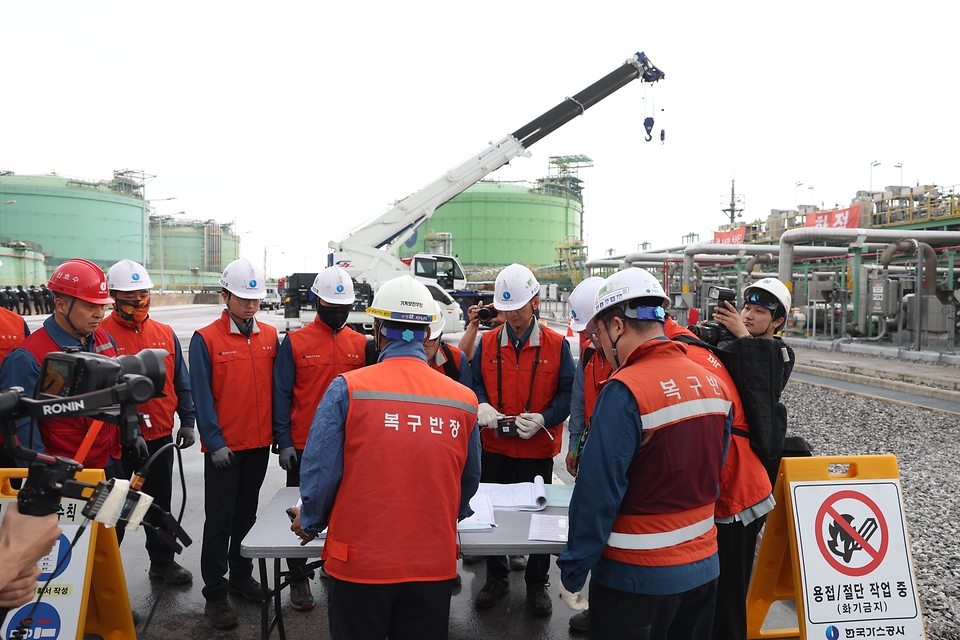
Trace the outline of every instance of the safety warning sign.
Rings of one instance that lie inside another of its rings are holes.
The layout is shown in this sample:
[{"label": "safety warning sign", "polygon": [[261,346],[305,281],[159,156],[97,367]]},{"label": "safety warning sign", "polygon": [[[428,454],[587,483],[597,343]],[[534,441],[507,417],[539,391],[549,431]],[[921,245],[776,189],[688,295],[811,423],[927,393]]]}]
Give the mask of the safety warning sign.
[{"label": "safety warning sign", "polygon": [[885,480],[790,482],[799,559],[807,637],[837,640],[841,638],[876,637],[924,638],[922,620],[898,479]]}]

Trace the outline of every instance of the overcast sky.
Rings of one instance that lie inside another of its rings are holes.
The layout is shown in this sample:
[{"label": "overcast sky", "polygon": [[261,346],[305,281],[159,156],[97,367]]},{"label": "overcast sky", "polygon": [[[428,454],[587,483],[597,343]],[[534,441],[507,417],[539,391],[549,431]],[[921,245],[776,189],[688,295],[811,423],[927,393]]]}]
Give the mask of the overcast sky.
[{"label": "overcast sky", "polygon": [[[634,82],[531,147],[533,158],[520,158],[490,177],[531,181],[545,174],[549,155],[587,154],[596,166],[583,172],[590,256],[629,251],[645,240],[657,248],[679,244],[683,235],[694,231],[705,241],[726,218],[720,210],[732,177],[747,201],[743,220],[765,219],[771,209],[792,209],[796,203],[845,204],[872,179],[874,190],[901,182],[911,184],[960,184],[960,156],[956,150],[957,50],[952,30],[960,21],[960,2],[592,2],[542,1],[430,2],[42,2],[5,0],[0,7],[0,167],[22,174],[51,172],[91,179],[110,179],[114,168],[136,168],[158,176],[147,188],[147,198],[178,198],[155,204],[160,212],[237,222],[244,256],[262,262],[266,245],[274,275],[324,266],[328,241],[386,210],[391,202],[418,190],[448,169],[612,71],[640,49],[667,75],[654,90]],[[666,144],[644,142],[644,115],[666,130]]]}]

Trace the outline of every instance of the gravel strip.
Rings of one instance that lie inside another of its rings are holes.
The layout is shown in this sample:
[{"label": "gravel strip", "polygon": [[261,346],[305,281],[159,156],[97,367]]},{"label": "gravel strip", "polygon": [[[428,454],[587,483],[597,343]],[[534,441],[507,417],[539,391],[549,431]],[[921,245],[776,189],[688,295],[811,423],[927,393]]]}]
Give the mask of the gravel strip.
[{"label": "gravel strip", "polygon": [[846,395],[792,381],[784,391],[783,400],[789,412],[788,434],[804,437],[813,447],[815,455],[844,455],[892,454],[897,456],[913,558],[927,636],[928,640],[960,640],[960,488],[960,419],[934,412],[894,405],[876,400]]}]

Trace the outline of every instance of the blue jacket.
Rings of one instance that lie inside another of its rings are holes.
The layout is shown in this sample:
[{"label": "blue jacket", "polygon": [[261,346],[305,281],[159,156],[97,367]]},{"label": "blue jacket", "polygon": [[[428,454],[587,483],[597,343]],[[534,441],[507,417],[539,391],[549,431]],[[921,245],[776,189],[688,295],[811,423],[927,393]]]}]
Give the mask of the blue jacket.
[{"label": "blue jacket", "polygon": [[[300,489],[302,504],[300,519],[303,530],[312,534],[318,534],[326,528],[343,473],[344,429],[349,408],[349,397],[346,381],[339,375],[329,386],[317,410],[302,458],[300,470]],[[468,500],[475,494],[479,484],[480,472],[480,443],[479,426],[475,424],[470,436],[468,457],[461,478],[461,489],[460,520],[472,514]],[[379,356],[379,361],[395,357],[415,357],[426,362],[426,356],[422,344],[415,342],[389,341]]]},{"label": "blue jacket", "polygon": [[[643,432],[638,405],[632,393],[621,381],[613,380],[606,385],[598,398],[592,420],[595,425],[581,455],[581,468],[604,469],[602,474],[579,474],[570,506],[568,540],[565,548],[556,561],[561,571],[561,582],[570,592],[578,592],[583,588],[588,573],[599,583],[609,588],[631,593],[654,595],[665,595],[681,593],[705,584],[719,576],[719,560],[717,554],[696,563],[673,566],[642,566],[623,563],[601,556],[628,486],[627,472],[640,450]],[[728,437],[733,414],[727,417],[726,430]]]}]

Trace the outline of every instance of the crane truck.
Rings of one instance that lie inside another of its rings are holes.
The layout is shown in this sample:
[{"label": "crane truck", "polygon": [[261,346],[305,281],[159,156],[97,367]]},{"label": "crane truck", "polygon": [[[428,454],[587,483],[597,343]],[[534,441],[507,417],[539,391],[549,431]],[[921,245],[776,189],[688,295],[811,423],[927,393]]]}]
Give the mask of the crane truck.
[{"label": "crane truck", "polygon": [[[642,51],[627,59],[622,66],[515,131],[494,142],[400,202],[383,214],[329,244],[328,265],[337,265],[345,269],[356,283],[369,285],[362,288],[370,300],[361,300],[358,286],[358,301],[347,323],[353,326],[363,325],[367,333],[373,328],[369,318],[360,311],[372,302],[372,295],[381,283],[407,273],[425,283],[444,308],[447,331],[454,332],[463,329],[462,310],[449,294],[466,288],[466,278],[462,266],[454,256],[431,254],[418,254],[408,261],[397,258],[396,252],[433,214],[438,207],[513,159],[521,156],[530,157],[530,146],[635,79],[652,84],[664,78],[664,73],[654,66]],[[301,321],[313,320],[310,312],[301,307]]]}]

